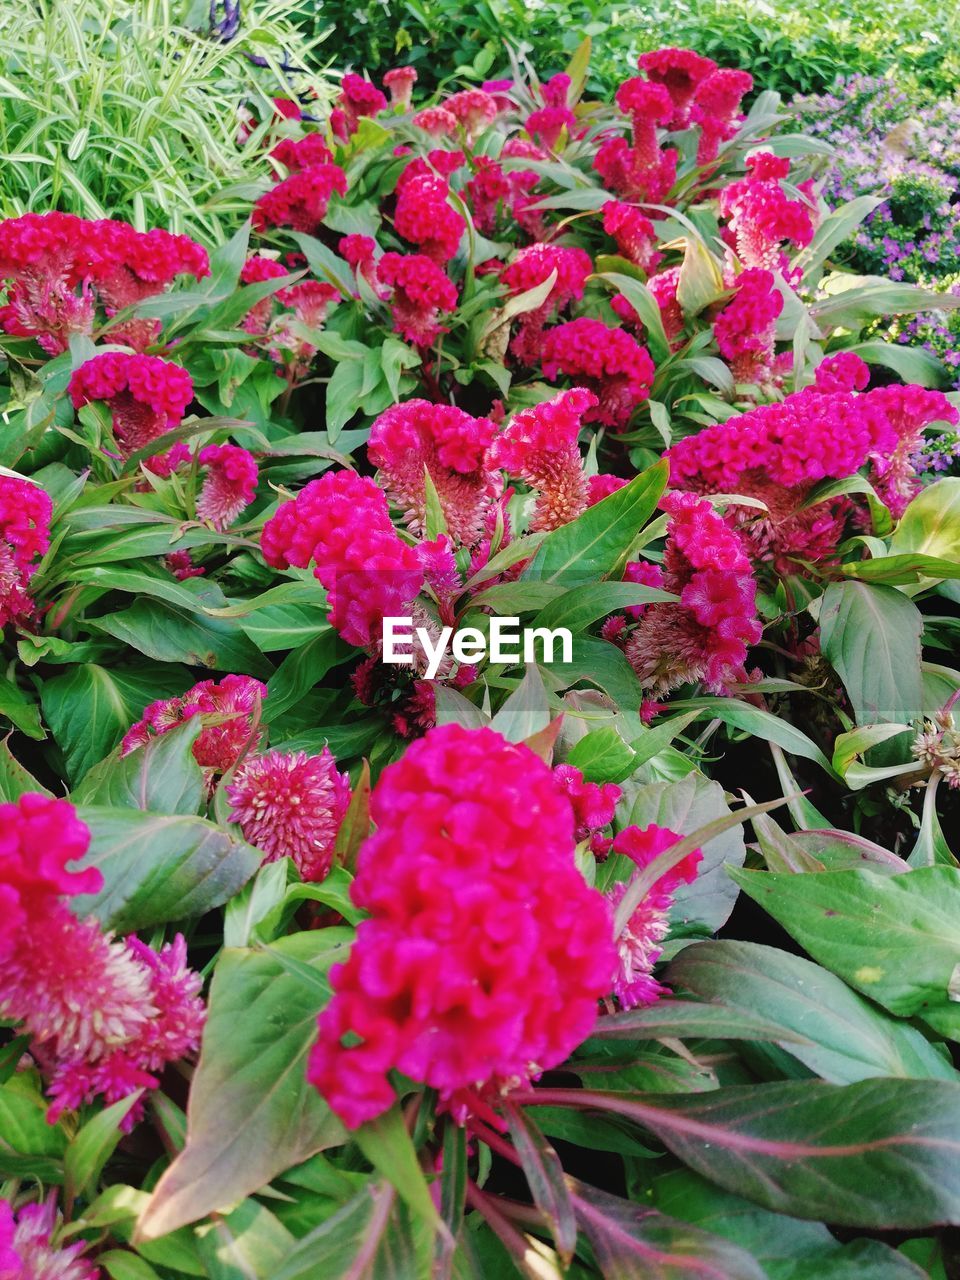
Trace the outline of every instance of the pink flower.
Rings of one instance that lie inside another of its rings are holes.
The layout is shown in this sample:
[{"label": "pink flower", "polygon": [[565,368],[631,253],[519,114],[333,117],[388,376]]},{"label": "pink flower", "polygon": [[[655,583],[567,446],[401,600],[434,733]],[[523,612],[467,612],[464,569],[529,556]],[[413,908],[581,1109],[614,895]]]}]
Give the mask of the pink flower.
[{"label": "pink flower", "polygon": [[654,270],[662,258],[656,247],[657,242],[656,233],[652,223],[640,211],[636,206],[610,200],[602,207],[604,232],[615,239],[619,253],[640,267],[649,274]]},{"label": "pink flower", "polygon": [[[657,880],[633,913],[617,941],[620,964],[613,991],[623,1009],[652,1004],[671,992],[653,978],[652,971],[662,951],[661,944],[669,932],[669,913],[677,888],[694,881],[702,858],[702,850],[696,849]],[[671,830],[652,824],[646,828],[627,827],[614,838],[612,851],[630,857],[641,871],[683,838]],[[609,900],[615,908],[624,897],[629,883],[614,884],[608,893]]]},{"label": "pink flower", "polygon": [[728,219],[728,231],[733,238],[738,256],[745,267],[774,269],[785,266],[786,260],[780,249],[784,242],[791,242],[801,248],[809,243],[814,233],[812,210],[807,202],[789,198],[780,184],[789,173],[789,161],[761,151],[746,159],[748,176],[725,187],[720,192],[719,207],[721,216]]},{"label": "pink flower", "polygon": [[569,764],[560,764],[554,768],[554,777],[570,798],[574,810],[575,838],[578,843],[591,838],[613,822],[616,807],[622,795],[621,788],[613,783],[598,784],[585,781],[579,769]]},{"label": "pink flower", "polygon": [[439,322],[440,315],[455,310],[458,298],[456,286],[436,263],[423,254],[403,255],[390,252],[383,254],[377,266],[378,278],[382,284],[392,289],[391,306],[394,330],[419,347],[429,347],[446,330]]},{"label": "pink flower", "polygon": [[261,232],[270,226],[289,227],[296,231],[312,234],[321,226],[333,194],[345,195],[347,188],[346,175],[340,167],[329,162],[312,165],[290,175],[258,198],[253,207],[253,228]]},{"label": "pink flower", "polygon": [[419,174],[405,181],[399,189],[394,220],[394,228],[400,236],[418,246],[426,256],[439,264],[443,264],[456,255],[466,224],[462,216],[448,203],[449,185],[445,177],[429,174]]},{"label": "pink flower", "polygon": [[410,110],[413,86],[418,78],[418,74],[414,67],[407,66],[389,69],[383,77],[383,83],[391,95],[391,105],[404,111]]},{"label": "pink flower", "polygon": [[29,581],[36,569],[35,561],[49,550],[49,533],[52,514],[52,503],[48,494],[39,485],[25,479],[0,474],[0,634],[7,623],[24,620],[32,611],[32,602],[27,589]]},{"label": "pink flower", "polygon": [[702,680],[712,691],[723,692],[729,685],[745,678],[744,667],[748,646],[760,640],[761,628],[756,615],[756,585],[740,539],[708,503],[691,494],[669,493],[660,504],[670,517],[663,567],[663,587],[680,596],[680,604],[658,603],[646,607],[625,647],[626,655],[641,681],[657,696],[687,682]]},{"label": "pink flower", "polygon": [[581,388],[575,388],[515,414],[507,428],[496,440],[491,455],[495,465],[522,479],[538,492],[530,529],[536,531],[552,530],[576,518],[588,506],[588,486],[578,445],[578,437],[583,422],[597,405],[596,396]]},{"label": "pink flower", "polygon": [[479,539],[487,507],[496,495],[492,468],[486,456],[497,429],[488,418],[475,418],[454,406],[416,399],[389,408],[373,423],[368,448],[369,460],[382,471],[389,499],[403,510],[405,522],[414,533],[423,533],[425,513],[425,469],[434,483],[449,531],[457,542],[470,547]]},{"label": "pink flower", "polygon": [[296,140],[289,138],[284,138],[271,149],[270,156],[287,169],[288,173],[295,173],[311,167],[331,163],[333,156],[320,134],[313,133]]},{"label": "pink flower", "polygon": [[62,1248],[54,1247],[52,1240],[57,1221],[56,1191],[52,1191],[45,1202],[24,1205],[15,1214],[11,1202],[0,1200],[0,1280],[99,1280],[102,1271],[80,1256],[88,1244],[83,1239]]},{"label": "pink flower", "polygon": [[208,680],[197,683],[182,695],[156,701],[145,708],[141,718],[128,730],[121,743],[121,755],[126,755],[148,742],[155,735],[161,735],[193,716],[210,717],[212,723],[205,724],[193,745],[193,755],[210,780],[234,766],[245,748],[255,749],[259,736],[256,726],[261,700],[267,693],[266,686],[251,677],[231,674],[218,681]]},{"label": "pink flower", "polygon": [[253,455],[247,450],[232,444],[206,445],[198,454],[198,464],[207,470],[196,506],[197,519],[211,522],[215,529],[223,530],[233,524],[240,512],[254,500],[258,479],[258,467]]},{"label": "pink flower", "polygon": [[571,301],[582,298],[586,281],[593,268],[590,256],[582,249],[552,244],[536,243],[519,250],[512,262],[503,269],[500,279],[511,297],[526,293],[547,281],[552,274],[556,272],[556,279],[544,301],[538,307],[520,315],[518,330],[511,343],[511,352],[524,363],[532,365],[539,359],[543,326],[568,306]]},{"label": "pink flower", "polygon": [[596,474],[588,477],[588,486],[587,507],[592,506],[614,493],[629,482],[625,479],[609,474]]},{"label": "pink flower", "polygon": [[869,368],[861,358],[853,352],[844,351],[825,358],[815,369],[815,385],[818,390],[826,393],[839,392],[862,391],[867,387],[869,380]]},{"label": "pink flower", "polygon": [[574,863],[573,808],[547,766],[526,747],[508,743],[492,730],[449,725],[431,730],[383,773],[370,801],[375,832],[362,847],[351,897],[370,917],[361,923],[348,961],[330,970],[334,997],[318,1020],[319,1038],[310,1056],[309,1077],[349,1128],[380,1115],[395,1099],[387,1074],[392,1068],[435,1089],[460,1117],[511,1086],[560,1063],[590,1033],[597,1016],[597,1001],[610,987],[615,966],[609,911],[601,896],[587,886]]},{"label": "pink flower", "polygon": [[343,119],[347,136],[352,135],[357,130],[360,118],[376,116],[387,107],[386,96],[366,79],[354,73],[345,73],[341,81],[341,93],[338,99],[339,109]]},{"label": "pink flower", "polygon": [[239,824],[245,840],[265,853],[265,862],[288,856],[292,858],[303,881],[321,881],[329,871],[337,834],[350,802],[349,779],[335,769],[336,761],[325,747],[319,755],[309,757],[305,752],[283,753],[279,751],[248,757],[225,790],[232,809],[229,821]]},{"label": "pink flower", "polygon": [[762,383],[768,380],[773,372],[776,322],[783,309],[783,297],[777,288],[772,272],[752,267],[740,274],[734,282],[735,295],[717,315],[714,324],[714,334],[720,354],[729,362],[734,379],[738,383]]},{"label": "pink flower", "polygon": [[444,107],[435,106],[426,108],[418,112],[413,118],[413,124],[422,129],[433,137],[454,136],[458,129],[458,121],[456,116]]},{"label": "pink flower", "polygon": [[261,546],[265,562],[275,568],[316,566],[313,573],[327,590],[331,623],[349,643],[362,647],[378,644],[384,616],[405,616],[424,583],[424,572],[415,549],[400,539],[392,527],[385,495],[374,481],[345,470],[327,473],[307,485],[294,500],[282,504],[263,528]]},{"label": "pink flower", "polygon": [[[706,165],[716,159],[720,144],[736,135],[740,118],[739,111],[742,98],[753,86],[753,77],[746,71],[719,68],[713,71],[700,80],[695,89],[689,119],[700,125],[701,133],[697,155],[697,164]],[[745,265],[763,265],[749,263]]]},{"label": "pink flower", "polygon": [[679,280],[679,266],[658,272],[647,280],[647,286],[657,302],[666,336],[673,351],[682,345],[682,338],[685,322],[683,311],[677,295]]},{"label": "pink flower", "polygon": [[647,350],[623,329],[609,327],[599,320],[583,317],[547,330],[542,345],[542,365],[544,376],[554,382],[561,373],[593,391],[597,398],[597,405],[585,414],[585,421],[598,421],[616,429],[625,429],[638,405],[649,397],[655,370]]},{"label": "pink flower", "polygon": [[684,128],[688,124],[690,109],[696,89],[704,79],[718,69],[715,62],[690,50],[673,47],[666,47],[641,54],[638,61],[639,68],[646,73],[651,81],[664,87],[669,93],[673,106],[673,113],[666,125],[672,129]]},{"label": "pink flower", "polygon": [[499,109],[494,97],[482,89],[473,88],[461,91],[447,98],[443,104],[444,108],[454,116],[464,129],[468,142],[472,142],[478,134],[495,119]]},{"label": "pink flower", "polygon": [[82,364],[71,376],[68,388],[75,409],[95,401],[103,401],[111,411],[114,436],[124,458],[147,447],[159,436],[178,427],[193,396],[193,384],[189,373],[178,365],[159,357],[140,354],[130,355],[120,352],[107,352],[93,357]]},{"label": "pink flower", "polygon": [[569,107],[557,105],[543,107],[531,113],[526,119],[525,128],[534,140],[549,150],[555,150],[565,129],[570,136],[576,127],[576,117]]},{"label": "pink flower", "polygon": [[206,571],[204,567],[194,565],[190,551],[185,549],[172,552],[164,558],[165,565],[179,582],[190,578],[204,575]]}]

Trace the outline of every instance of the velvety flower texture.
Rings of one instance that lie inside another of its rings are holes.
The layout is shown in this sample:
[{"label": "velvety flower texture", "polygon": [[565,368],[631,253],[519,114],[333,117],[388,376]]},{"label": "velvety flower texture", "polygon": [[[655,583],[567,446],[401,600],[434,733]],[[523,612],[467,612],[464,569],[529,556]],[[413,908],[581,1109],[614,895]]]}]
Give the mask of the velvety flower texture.
[{"label": "velvety flower texture", "polygon": [[626,428],[635,409],[649,396],[656,370],[646,348],[623,329],[609,327],[599,320],[582,317],[549,329],[544,335],[541,351],[543,374],[552,382],[561,374],[569,376],[577,385],[586,387],[596,395],[598,403],[585,414],[585,421],[597,421],[616,429]]},{"label": "velvety flower texture", "polygon": [[674,109],[670,94],[663,86],[637,76],[622,83],[616,91],[616,102],[621,112],[630,116],[632,128],[632,143],[621,137],[608,137],[600,144],[592,164],[606,187],[632,200],[662,202],[674,184],[679,156],[675,148],[660,149],[657,136],[657,125],[663,125],[671,119]]},{"label": "velvety flower texture", "polygon": [[410,109],[413,86],[418,78],[418,74],[414,67],[407,66],[389,69],[383,76],[383,83],[391,95],[391,105],[405,111]]},{"label": "velvety flower texture", "polygon": [[384,1112],[395,1099],[387,1074],[393,1068],[438,1090],[443,1101],[461,1116],[516,1084],[562,1062],[589,1034],[597,1017],[597,1000],[610,990],[616,963],[609,910],[601,895],[588,887],[574,864],[573,808],[548,766],[524,745],[510,744],[492,730],[449,725],[431,730],[383,773],[370,802],[375,831],[362,847],[350,896],[370,917],[361,923],[348,961],[330,970],[333,999],[318,1019],[319,1037],[310,1057],[309,1078],[351,1129]]},{"label": "velvety flower texture", "polygon": [[745,678],[744,667],[748,646],[760,640],[761,627],[756,615],[756,585],[741,540],[707,502],[691,494],[673,492],[664,497],[660,505],[669,517],[663,568],[663,587],[680,596],[680,604],[658,603],[646,607],[624,649],[640,680],[655,694],[663,694],[682,684],[700,679],[716,693]]},{"label": "velvety flower texture", "polygon": [[52,503],[48,493],[37,484],[19,477],[0,474],[0,633],[10,621],[16,622],[26,618],[32,612],[32,602],[28,592],[28,584],[37,566],[35,562],[48,550]]},{"label": "velvety flower texture", "polygon": [[339,107],[345,118],[348,135],[352,135],[357,129],[360,117],[374,117],[387,106],[386,97],[372,83],[356,73],[345,73],[341,81],[341,93],[338,101]]},{"label": "velvety flower texture", "polygon": [[320,134],[309,134],[298,140],[284,138],[271,150],[270,156],[287,169],[289,173],[299,172],[313,166],[332,162],[332,154]]},{"label": "velvety flower texture", "polygon": [[753,78],[748,72],[737,69],[718,68],[701,79],[694,90],[689,119],[700,126],[701,130],[697,154],[697,163],[701,165],[710,163],[718,156],[720,143],[734,137],[739,126],[741,100],[753,85]]},{"label": "velvety flower texture", "polygon": [[569,764],[560,764],[554,768],[554,777],[569,797],[574,809],[575,838],[578,843],[585,840],[595,841],[599,832],[613,822],[616,806],[622,795],[621,788],[613,783],[596,784],[585,780],[580,770]]},{"label": "velvety flower texture", "polygon": [[440,315],[454,310],[458,299],[456,286],[432,259],[423,254],[403,255],[390,252],[382,255],[377,266],[377,277],[382,284],[392,289],[391,308],[394,329],[409,342],[421,347],[430,346],[445,330],[439,322]]},{"label": "velvety flower texture", "polygon": [[480,537],[487,508],[498,493],[487,454],[497,430],[488,418],[475,418],[455,406],[416,399],[390,407],[373,422],[368,447],[368,458],[381,470],[389,499],[403,510],[405,523],[416,534],[424,531],[426,501],[425,468],[434,484],[450,535],[460,544],[471,547]]},{"label": "velvety flower texture", "polygon": [[[617,941],[620,964],[613,991],[623,1009],[656,1003],[662,996],[670,994],[669,990],[653,978],[652,971],[662,951],[661,945],[669,930],[669,913],[677,888],[694,881],[702,858],[702,850],[696,849],[657,880],[631,916]],[[682,837],[671,830],[652,824],[644,829],[632,826],[621,831],[613,840],[612,851],[629,857],[641,872],[658,856],[680,841]],[[615,908],[623,898],[629,884],[623,882],[613,885],[607,896]]]},{"label": "velvety flower texture", "polygon": [[246,758],[225,790],[232,808],[229,821],[239,824],[245,840],[266,853],[265,862],[288,856],[293,859],[303,881],[321,881],[330,869],[336,837],[350,802],[350,788],[347,776],[337,771],[334,757],[326,746],[319,755],[310,756],[301,751],[290,753],[275,751]]},{"label": "velvety flower texture", "polygon": [[[74,1109],[98,1096],[112,1103],[137,1090],[155,1088],[164,1065],[197,1048],[204,1017],[200,977],[186,968],[186,948],[181,936],[157,952],[131,936],[121,943],[102,933],[96,919],[78,920],[63,899],[100,890],[103,876],[95,867],[72,873],[66,866],[86,853],[90,833],[68,802],[28,792],[15,804],[0,805],[0,1016],[22,1024],[31,1038],[31,1052],[50,1081],[51,1122],[65,1109]],[[138,1103],[126,1118],[129,1129],[143,1111]]]},{"label": "velvety flower texture", "polygon": [[215,529],[223,530],[233,524],[239,514],[254,500],[258,479],[258,467],[253,455],[247,450],[232,444],[207,445],[199,451],[198,463],[206,472],[196,506],[197,519],[211,522]]},{"label": "velvety flower texture", "polygon": [[230,674],[218,681],[208,680],[197,683],[182,695],[155,701],[145,708],[141,718],[126,732],[121,745],[121,754],[125,755],[194,716],[210,717],[211,723],[205,724],[193,745],[193,755],[211,783],[215,775],[224,773],[234,766],[244,748],[255,749],[260,735],[256,728],[261,699],[267,695],[266,686],[252,677]]},{"label": "velvety flower texture", "polygon": [[57,1222],[55,1190],[45,1202],[25,1205],[15,1212],[10,1202],[0,1199],[0,1280],[100,1280],[101,1270],[80,1256],[88,1244],[83,1239],[58,1249],[51,1242]]},{"label": "velvety flower texture", "polygon": [[346,470],[329,472],[305,486],[294,499],[281,505],[262,530],[261,545],[265,561],[274,568],[306,567],[313,561],[315,575],[327,590],[331,622],[346,641],[362,648],[379,644],[384,616],[405,616],[424,583],[424,572],[415,549],[400,539],[391,525],[386,497],[375,481]]},{"label": "velvety flower texture", "polygon": [[691,107],[695,92],[700,83],[719,68],[714,61],[690,50],[674,47],[665,47],[639,55],[638,65],[652,83],[662,85],[669,93],[673,107],[672,115],[666,123],[669,129],[679,129],[688,126]]},{"label": "velvety flower texture", "polygon": [[449,184],[444,176],[427,173],[414,176],[399,186],[394,221],[395,231],[405,239],[418,246],[423,254],[438,264],[442,264],[455,256],[466,227],[465,219],[448,202]]},{"label": "velvety flower texture", "polygon": [[315,233],[321,225],[333,194],[345,195],[347,187],[346,175],[340,167],[330,162],[312,165],[292,174],[259,197],[253,208],[253,225],[255,230],[262,231],[271,226],[284,227],[310,234]]},{"label": "velvety flower texture", "polygon": [[513,476],[518,476],[538,492],[530,527],[531,531],[549,531],[573,520],[585,510],[588,504],[588,485],[578,444],[578,437],[583,422],[597,403],[597,397],[582,388],[575,388],[515,414],[505,431],[496,440],[491,455],[493,462]]},{"label": "velvety flower texture", "polygon": [[649,274],[654,270],[663,257],[657,249],[656,233],[652,223],[636,206],[616,201],[607,201],[602,210],[604,231],[616,241],[618,252]]},{"label": "velvety flower texture", "polygon": [[178,365],[156,356],[107,352],[95,356],[83,363],[72,375],[68,387],[73,405],[77,409],[90,402],[103,401],[112,414],[113,432],[124,458],[145,448],[155,439],[179,425],[193,397],[193,384],[189,373]]},{"label": "velvety flower texture", "polygon": [[537,243],[521,249],[511,263],[503,269],[500,278],[512,298],[545,283],[555,271],[556,279],[547,296],[539,307],[520,315],[517,332],[510,345],[512,354],[523,363],[533,365],[540,357],[543,326],[573,301],[583,296],[586,280],[594,266],[585,250],[552,244]]},{"label": "velvety flower texture", "polygon": [[776,322],[783,310],[784,300],[776,286],[773,272],[753,267],[741,273],[734,282],[735,294],[718,314],[714,322],[714,335],[721,355],[729,362],[734,379],[737,383],[764,383],[773,372]]},{"label": "velvety flower texture", "polygon": [[473,88],[461,91],[448,97],[443,104],[444,108],[452,114],[463,128],[468,142],[472,142],[478,134],[494,120],[499,109],[495,98],[485,90]]},{"label": "velvety flower texture", "polygon": [[719,207],[721,216],[729,220],[728,229],[740,260],[744,267],[774,269],[785,266],[786,259],[780,247],[787,241],[801,248],[809,243],[814,233],[813,208],[803,200],[790,199],[780,183],[789,175],[789,159],[774,156],[771,152],[758,152],[746,159],[747,176],[724,187],[720,192]]}]

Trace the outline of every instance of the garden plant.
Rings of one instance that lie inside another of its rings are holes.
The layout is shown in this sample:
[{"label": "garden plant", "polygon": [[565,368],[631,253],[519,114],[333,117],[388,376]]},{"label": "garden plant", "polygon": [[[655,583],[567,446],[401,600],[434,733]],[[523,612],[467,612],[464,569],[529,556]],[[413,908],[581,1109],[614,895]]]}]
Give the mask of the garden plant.
[{"label": "garden plant", "polygon": [[[650,48],[603,94],[590,76],[590,39],[543,73],[516,48],[499,49],[485,79],[405,63],[324,76],[314,48],[244,49],[227,5],[170,26],[169,76],[195,58],[234,59],[219,81],[222,167],[192,187],[139,190],[135,163],[114,209],[91,121],[81,187],[61,167],[64,138],[42,117],[57,183],[21,136],[0,222],[3,417],[0,432],[0,1280],[513,1280],[950,1278],[960,1258],[960,805],[960,480],[946,472],[957,445],[957,401],[938,353],[886,338],[888,321],[960,304],[861,252],[885,193],[838,187],[831,144],[745,68],[678,47]],[[569,647],[504,660],[484,645],[503,619],[572,638]],[[404,663],[391,662],[383,637],[400,617],[418,634]],[[155,145],[205,163],[168,115]],[[477,661],[447,640],[477,632]]]}]

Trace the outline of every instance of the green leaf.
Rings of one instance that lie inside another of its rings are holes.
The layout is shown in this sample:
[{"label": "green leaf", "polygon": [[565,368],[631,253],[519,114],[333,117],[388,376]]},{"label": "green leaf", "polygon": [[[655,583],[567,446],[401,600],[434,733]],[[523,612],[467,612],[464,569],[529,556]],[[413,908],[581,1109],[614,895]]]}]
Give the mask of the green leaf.
[{"label": "green leaf", "polygon": [[122,934],[175,920],[197,917],[229,900],[258,869],[262,854],[202,817],[167,815],[120,809],[81,806],[77,811],[91,831],[91,845],[82,865],[98,867],[105,881],[99,894],[74,897],[71,904],[78,915],[93,914],[106,926]]},{"label": "green leaf", "polygon": [[[376,1256],[379,1252],[380,1243],[389,1225],[395,1193],[390,1185],[372,1183],[362,1189],[340,1209],[300,1239],[289,1253],[271,1280],[328,1280],[359,1280],[356,1264],[358,1258]],[[387,1274],[390,1280],[401,1280],[400,1276]]]},{"label": "green leaf", "polygon": [[303,932],[277,941],[269,950],[224,950],[213,975],[200,1059],[189,1096],[187,1145],[162,1176],[138,1225],[142,1239],[154,1239],[257,1191],[283,1171],[344,1140],[344,1130],[306,1078],[306,1056],[316,1036],[316,1018],[322,1006],[314,983],[306,982],[282,963],[288,957],[310,967],[321,981],[331,965],[344,959],[351,934],[339,928]]},{"label": "green leaf", "polygon": [[749,871],[730,871],[737,883],[788,931],[816,961],[895,1014],[907,1017],[947,1003],[955,983],[955,971],[960,961],[960,936],[955,925],[960,916],[960,869],[939,865],[886,876],[867,870],[849,870],[797,875]]},{"label": "green leaf", "polygon": [[629,276],[616,272],[605,272],[600,273],[600,278],[609,284],[624,296],[640,317],[644,330],[651,355],[657,366],[670,357],[670,345],[665,332],[660,308],[648,287],[643,283]]},{"label": "green leaf", "polygon": [[[564,594],[552,600],[539,612],[531,626],[552,628],[566,627],[573,633],[583,630],[599,619],[626,607],[658,602],[676,602],[679,597],[661,589],[629,582],[600,582],[573,587]],[[538,584],[525,583],[510,584],[529,590]]]},{"label": "green leaf", "polygon": [[285,658],[268,682],[268,693],[263,704],[263,719],[268,725],[295,705],[335,666],[349,658],[355,653],[329,625],[325,624],[324,629],[312,639],[297,648]]},{"label": "green leaf", "polygon": [[65,1155],[64,1163],[67,1193],[70,1197],[88,1194],[95,1187],[106,1164],[122,1137],[121,1123],[143,1095],[139,1090],[102,1110],[86,1122],[71,1141]]},{"label": "green leaf", "polygon": [[926,486],[908,506],[890,539],[890,551],[892,555],[914,552],[955,563],[960,562],[960,478],[948,477]]},{"label": "green leaf", "polygon": [[687,237],[684,256],[680,269],[677,287],[677,299],[685,315],[696,316],[712,303],[723,297],[726,291],[720,263],[699,237]]},{"label": "green leaf", "polygon": [[579,769],[587,781],[597,783],[611,782],[616,783],[623,781],[637,769],[637,753],[626,743],[618,731],[610,726],[590,731],[574,745],[567,757],[567,762]]},{"label": "green leaf", "polygon": [[352,1136],[365,1157],[383,1177],[387,1179],[415,1213],[434,1230],[442,1230],[443,1226],[432,1198],[412,1140],[399,1107],[396,1105],[382,1115],[362,1125]]},{"label": "green leaf", "polygon": [[0,803],[17,801],[21,795],[30,792],[50,794],[13,755],[10,749],[8,738],[3,738],[0,742]]},{"label": "green leaf", "polygon": [[36,1178],[48,1183],[63,1182],[62,1161],[67,1145],[66,1137],[60,1125],[48,1125],[46,1118],[47,1104],[40,1093],[36,1075],[32,1072],[15,1073],[0,1085],[0,1178]]},{"label": "green leaf", "polygon": [[733,698],[704,697],[676,701],[671,703],[671,708],[682,711],[697,709],[710,716],[761,739],[765,740],[793,754],[813,761],[827,772],[836,777],[829,760],[810,738],[788,721],[760,708]]},{"label": "green leaf", "polygon": [[41,740],[46,736],[40,722],[39,709],[34,701],[21,691],[12,681],[0,675],[0,716],[5,717],[14,727],[33,739]]},{"label": "green leaf", "polygon": [[831,1083],[846,1084],[876,1076],[914,1078],[957,1079],[957,1073],[920,1032],[878,1011],[831,973],[805,959],[771,947],[748,942],[722,940],[696,943],[685,948],[669,967],[667,980],[672,988],[691,992],[702,1000],[715,1001],[738,1016],[756,1016],[781,1025],[787,1035],[777,1042],[809,1069]]},{"label": "green leaf", "polygon": [[203,776],[193,754],[193,745],[202,728],[201,717],[195,716],[163,734],[154,736],[140,747],[120,758],[116,751],[91,769],[71,794],[73,804],[120,809],[137,809],[169,814],[197,814],[204,797]]},{"label": "green leaf", "polygon": [[542,674],[536,663],[527,665],[523,678],[518,686],[505,701],[491,722],[491,728],[502,734],[509,742],[521,742],[544,729],[550,721],[550,711]]},{"label": "green leaf", "polygon": [[816,283],[822,266],[833,250],[846,241],[856,227],[860,225],[882,202],[882,197],[860,196],[832,211],[821,222],[809,246],[799,254],[795,264],[803,270],[803,285]]},{"label": "green leaf", "polygon": [[178,663],[264,678],[272,670],[260,651],[246,636],[237,620],[201,615],[151,599],[138,599],[122,612],[98,618],[90,624],[158,662]]},{"label": "green leaf", "polygon": [[507,1103],[504,1108],[512,1141],[519,1157],[534,1201],[547,1223],[558,1254],[564,1266],[568,1266],[576,1247],[577,1237],[576,1212],[560,1161],[556,1152],[527,1113]]},{"label": "green leaf", "polygon": [[824,594],[819,614],[822,653],[837,671],[852,702],[858,725],[871,725],[886,721],[906,723],[920,716],[922,708],[921,668],[920,670],[922,619],[915,605],[901,593],[889,587],[856,582],[831,583]]},{"label": "green leaf", "polygon": [[575,520],[549,533],[522,574],[524,579],[543,579],[549,582],[568,581],[571,586],[613,572],[625,558],[641,529],[655,510],[667,482],[668,464],[662,461],[636,477],[628,484],[590,508]]}]

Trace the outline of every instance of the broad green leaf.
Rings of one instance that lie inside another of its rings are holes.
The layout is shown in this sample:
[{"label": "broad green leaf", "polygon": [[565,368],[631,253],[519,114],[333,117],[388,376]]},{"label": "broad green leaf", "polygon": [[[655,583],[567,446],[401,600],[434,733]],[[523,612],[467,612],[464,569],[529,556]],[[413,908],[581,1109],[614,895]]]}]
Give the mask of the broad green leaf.
[{"label": "broad green leaf", "polygon": [[818,963],[895,1014],[909,1016],[946,1004],[955,985],[955,972],[960,961],[960,869],[938,865],[885,876],[864,869],[796,875],[749,871],[730,871],[736,882],[789,932]]},{"label": "broad green leaf", "polygon": [[[535,627],[566,627],[573,633],[580,632],[600,618],[628,607],[659,602],[678,601],[677,595],[657,588],[629,582],[594,582],[572,587],[564,594],[550,601],[537,615],[531,625]],[[535,583],[512,584],[529,590]]]},{"label": "broad green leaf", "polygon": [[876,1076],[918,1078],[957,1079],[957,1073],[917,1030],[876,1010],[833,974],[803,958],[757,943],[722,940],[695,943],[685,948],[670,965],[667,979],[672,989],[689,991],[704,1001],[717,1001],[740,1016],[753,1015],[781,1024],[787,1034],[782,1046],[812,1071],[831,1083],[846,1084]]},{"label": "broad green leaf", "polygon": [[119,756],[116,751],[91,769],[71,794],[72,803],[119,809],[137,809],[169,814],[197,814],[204,797],[203,776],[193,754],[193,745],[202,728],[201,717],[195,716],[164,734],[154,736],[140,747],[124,756]]},{"label": "broad green leaf", "polygon": [[576,743],[568,754],[567,762],[579,769],[587,781],[598,783],[623,781],[634,772],[638,764],[637,754],[615,728],[603,727],[588,733]]},{"label": "broad green leaf", "polygon": [[831,253],[848,238],[851,234],[882,202],[881,197],[861,196],[829,212],[820,224],[809,246],[798,255],[796,265],[802,269],[804,286],[816,283],[823,265]]},{"label": "broad green leaf", "polygon": [[189,1096],[187,1145],[162,1176],[138,1225],[142,1239],[153,1239],[215,1211],[226,1209],[312,1154],[344,1142],[344,1130],[306,1078],[306,1056],[316,1036],[316,1018],[322,1006],[314,983],[306,982],[282,963],[286,956],[312,968],[321,980],[332,964],[343,960],[351,934],[341,929],[324,929],[295,934],[275,942],[269,950],[226,949],[218,962],[211,987],[200,1059]]},{"label": "broad green leaf", "polygon": [[684,711],[698,709],[704,716],[719,719],[726,724],[744,731],[800,757],[812,760],[827,772],[833,774],[832,766],[820,748],[805,734],[788,721],[752,704],[732,698],[703,696],[696,698],[676,701],[670,704],[674,709]]},{"label": "broad green leaf", "polygon": [[17,801],[21,795],[30,792],[50,794],[13,755],[10,749],[8,738],[0,739],[0,803]]},{"label": "broad green leaf", "polygon": [[167,815],[124,809],[79,806],[78,813],[91,831],[91,845],[82,865],[98,867],[105,884],[98,894],[74,897],[71,904],[78,915],[93,914],[107,927],[122,933],[200,915],[230,899],[258,869],[262,854],[202,817]]},{"label": "broad green leaf", "polygon": [[521,742],[545,728],[550,720],[550,709],[542,675],[539,667],[535,662],[527,665],[523,678],[518,686],[505,701],[491,722],[491,727],[512,742]]},{"label": "broad green leaf", "polygon": [[399,1106],[395,1105],[387,1112],[361,1126],[353,1136],[361,1152],[380,1174],[385,1177],[415,1213],[434,1230],[443,1229],[427,1183],[417,1158],[417,1154]]},{"label": "broad green leaf", "polygon": [[505,1109],[510,1135],[522,1165],[534,1201],[546,1221],[562,1264],[568,1265],[576,1247],[577,1237],[576,1211],[558,1155],[526,1111],[512,1106],[507,1102]]},{"label": "broad green leaf", "polygon": [[91,624],[150,658],[163,663],[177,663],[264,678],[272,670],[260,650],[248,639],[238,621],[195,613],[151,599],[139,599],[122,612],[101,617]]},{"label": "broad green leaf", "polygon": [[141,1098],[141,1091],[137,1091],[100,1111],[84,1124],[72,1139],[65,1155],[64,1164],[67,1192],[69,1196],[88,1195],[95,1186],[106,1164],[122,1137],[121,1123]]},{"label": "broad green leaf", "polygon": [[35,701],[30,698],[12,681],[0,675],[0,717],[6,718],[12,726],[33,739],[42,740],[46,735],[40,723],[39,709]]},{"label": "broad green leaf", "polygon": [[921,715],[922,702],[920,655],[921,616],[915,605],[894,588],[858,582],[830,583],[823,597],[819,614],[822,653],[836,669],[853,704],[858,725],[871,725],[886,721],[906,723]]},{"label": "broad green leaf", "polygon": [[40,1092],[35,1072],[17,1072],[0,1085],[0,1179],[34,1177],[48,1183],[63,1182],[62,1162],[67,1146],[66,1136],[59,1125],[49,1125],[46,1119],[47,1103]]}]

